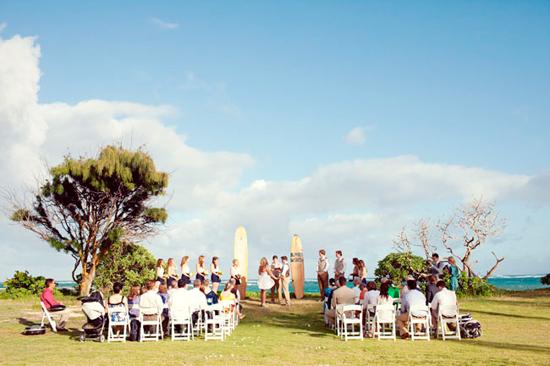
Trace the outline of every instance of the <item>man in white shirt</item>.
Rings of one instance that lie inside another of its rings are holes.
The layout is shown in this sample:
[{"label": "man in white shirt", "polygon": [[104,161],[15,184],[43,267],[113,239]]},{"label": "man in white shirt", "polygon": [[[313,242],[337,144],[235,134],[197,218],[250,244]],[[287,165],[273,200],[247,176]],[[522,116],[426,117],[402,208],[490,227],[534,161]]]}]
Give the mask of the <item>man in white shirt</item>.
[{"label": "man in white shirt", "polygon": [[442,315],[446,317],[453,317],[456,315],[457,303],[456,293],[453,291],[447,289],[443,280],[439,280],[436,284],[439,290],[435,295],[430,305],[431,309],[432,317],[432,322],[434,329],[437,328],[438,314],[440,307],[454,307],[455,311],[451,313],[443,313]]},{"label": "man in white shirt", "polygon": [[186,279],[180,279],[178,284],[178,288],[172,290],[171,294],[168,300],[168,306],[172,315],[177,315],[182,317],[186,317],[190,315],[191,300],[190,291],[186,289]]},{"label": "man in white shirt", "polygon": [[336,258],[334,266],[335,279],[339,279],[341,277],[345,277],[346,266],[345,263],[341,250],[337,250],[335,254],[336,254]]},{"label": "man in white shirt", "polygon": [[[143,316],[143,320],[147,321],[156,320],[159,314],[162,314],[163,309],[164,305],[162,300],[160,296],[155,288],[155,281],[150,280],[146,282],[146,286],[147,292],[140,296],[139,306],[140,312]],[[147,326],[145,329],[146,332],[150,332],[153,326]]]},{"label": "man in white shirt", "polygon": [[282,256],[281,258],[282,262],[282,266],[280,278],[281,280],[281,290],[279,294],[279,300],[280,304],[283,304],[281,292],[285,299],[285,303],[288,307],[290,304],[290,296],[289,287],[291,279],[290,274],[290,266],[288,262],[288,256]]},{"label": "man in white shirt", "polygon": [[320,297],[321,301],[324,301],[324,294],[325,290],[328,286],[328,282],[329,278],[328,273],[328,268],[329,264],[327,259],[325,250],[321,249],[319,252],[319,255],[317,271],[317,277],[320,293]]},{"label": "man in white shirt", "polygon": [[[397,325],[399,329],[402,340],[409,337],[408,328],[407,329],[408,323],[409,312],[412,308],[421,307],[426,307],[426,298],[424,294],[417,288],[417,283],[415,279],[407,281],[407,286],[409,290],[406,294],[403,302],[401,306],[401,314],[397,318]],[[414,316],[422,316],[428,314],[413,313],[411,314]]]},{"label": "man in white shirt", "polygon": [[200,289],[202,282],[200,279],[196,279],[193,283],[193,288],[190,290],[188,290],[189,302],[189,307],[192,314],[192,320],[193,324],[196,324],[201,310],[207,308],[207,301],[206,296]]}]

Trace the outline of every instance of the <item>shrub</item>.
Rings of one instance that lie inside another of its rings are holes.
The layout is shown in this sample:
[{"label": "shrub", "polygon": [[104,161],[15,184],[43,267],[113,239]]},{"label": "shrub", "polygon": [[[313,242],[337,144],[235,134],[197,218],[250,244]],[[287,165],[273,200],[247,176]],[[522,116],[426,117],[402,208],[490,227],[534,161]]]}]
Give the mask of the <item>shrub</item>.
[{"label": "shrub", "polygon": [[27,296],[39,295],[43,290],[45,286],[45,278],[42,276],[33,277],[28,271],[16,271],[13,277],[9,279],[4,282],[5,289],[3,297],[15,299]]},{"label": "shrub", "polygon": [[[461,295],[484,296],[490,296],[496,293],[496,288],[488,283],[487,281],[481,278],[476,276],[472,277],[468,277],[466,272],[461,271],[461,274],[459,278],[459,287],[456,293]],[[450,277],[446,276],[445,279],[448,286],[450,285]]]},{"label": "shrub", "polygon": [[391,253],[378,262],[378,267],[375,271],[376,278],[387,277],[391,278],[394,283],[399,283],[405,280],[410,274],[416,277],[425,272],[425,262],[423,258],[404,251],[403,253]]},{"label": "shrub", "polygon": [[546,275],[541,278],[540,280],[543,285],[550,285],[550,273]]},{"label": "shrub", "polygon": [[142,284],[147,280],[154,279],[155,275],[156,258],[144,247],[137,244],[126,242],[120,242],[114,245],[108,257],[103,260],[97,268],[94,283],[96,287],[100,289],[111,288],[114,282],[121,282],[127,290],[133,284]]}]

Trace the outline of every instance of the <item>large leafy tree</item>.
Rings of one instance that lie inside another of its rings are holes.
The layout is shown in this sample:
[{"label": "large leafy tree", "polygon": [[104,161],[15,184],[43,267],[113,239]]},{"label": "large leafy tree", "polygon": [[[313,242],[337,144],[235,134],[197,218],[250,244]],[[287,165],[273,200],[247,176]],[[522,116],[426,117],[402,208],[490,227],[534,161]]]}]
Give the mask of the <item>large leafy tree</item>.
[{"label": "large leafy tree", "polygon": [[165,193],[168,182],[167,173],[157,171],[154,162],[148,154],[141,150],[133,151],[113,146],[107,146],[102,149],[96,158],[74,158],[67,156],[62,163],[50,169],[50,176],[37,193],[32,203],[26,204],[18,204],[14,202],[11,218],[49,243],[55,249],[69,254],[76,260],[72,273],[73,279],[79,283],[81,296],[88,294],[94,279],[97,267],[103,259],[109,256],[112,246],[122,240],[137,241],[155,233],[159,223],[164,223],[168,217],[165,209],[151,206],[155,198]]}]

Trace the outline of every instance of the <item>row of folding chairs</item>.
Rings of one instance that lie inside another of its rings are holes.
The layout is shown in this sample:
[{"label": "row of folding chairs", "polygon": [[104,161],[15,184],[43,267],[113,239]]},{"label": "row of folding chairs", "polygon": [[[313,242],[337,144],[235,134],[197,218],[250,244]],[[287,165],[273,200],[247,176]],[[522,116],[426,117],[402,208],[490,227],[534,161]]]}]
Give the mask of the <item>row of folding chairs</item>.
[{"label": "row of folding chairs", "polygon": [[[391,339],[396,340],[396,309],[393,305],[383,306],[368,305],[363,313],[363,305],[338,305],[336,308],[336,323],[335,330],[338,336],[346,341],[349,339],[363,339],[364,335],[364,329],[379,340],[386,339]],[[429,306],[423,307],[414,307],[409,310],[408,329],[412,341],[419,340],[430,340],[431,330],[433,326]],[[438,310],[438,325],[435,330],[436,334],[436,339],[440,337],[444,340],[451,339],[461,339],[459,321],[459,315],[458,306],[441,306]],[[449,324],[454,325],[455,330],[451,331],[448,327]],[[365,314],[365,320],[363,320],[363,314]]]},{"label": "row of folding chairs", "polygon": [[[169,309],[170,318],[169,321],[169,328],[170,336],[172,341],[183,340],[189,341],[202,335],[206,341],[211,340],[223,340],[231,334],[237,326],[239,322],[237,307],[239,305],[234,301],[220,301],[219,303],[202,308],[193,309],[189,308],[185,309]],[[154,318],[149,317],[146,320],[142,311],[146,309],[141,309],[139,318],[140,326],[140,342],[149,341],[158,341],[163,339],[162,319],[160,314],[155,314]],[[121,311],[114,309],[109,309],[109,324],[107,341],[126,341],[129,330],[129,318],[128,313],[124,313],[119,317],[113,317],[113,313]],[[193,314],[196,313],[196,318],[193,323]],[[119,322],[117,318],[121,319]]]}]

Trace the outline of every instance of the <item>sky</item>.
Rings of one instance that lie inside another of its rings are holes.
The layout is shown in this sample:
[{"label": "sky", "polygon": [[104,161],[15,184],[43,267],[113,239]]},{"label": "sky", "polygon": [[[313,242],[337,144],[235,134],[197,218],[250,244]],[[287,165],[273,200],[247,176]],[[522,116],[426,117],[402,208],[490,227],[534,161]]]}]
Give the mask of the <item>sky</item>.
[{"label": "sky", "polygon": [[[219,256],[227,274],[231,257],[234,231],[241,224],[248,230],[251,269],[262,256],[288,254],[292,233],[301,235],[304,246],[307,278],[315,276],[316,251],[323,246],[333,256],[334,249],[343,249],[345,258],[363,257],[372,276],[377,261],[393,250],[392,241],[404,226],[413,238],[414,222],[429,217],[432,225],[453,213],[454,209],[478,197],[493,201],[507,224],[503,234],[488,241],[476,255],[476,267],[481,273],[492,265],[491,250],[506,258],[497,275],[548,273],[550,196],[550,3],[546,1],[413,2],[341,1],[220,1],[184,2],[0,1],[0,187],[22,193],[34,189],[46,166],[60,162],[64,155],[93,156],[102,145],[115,143],[131,148],[143,146],[154,158],[158,168],[171,174],[166,203],[170,218],[159,234],[143,243],[158,257]],[[71,258],[52,249],[4,216],[0,216],[0,281],[21,269],[60,279],[70,279]],[[434,228],[430,236],[439,253],[444,253]]]}]

